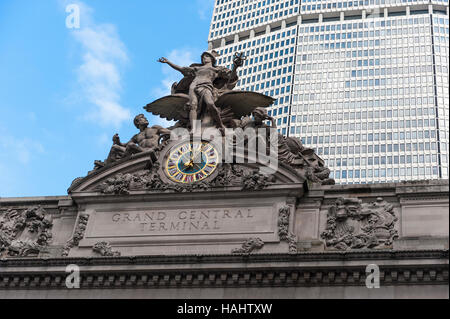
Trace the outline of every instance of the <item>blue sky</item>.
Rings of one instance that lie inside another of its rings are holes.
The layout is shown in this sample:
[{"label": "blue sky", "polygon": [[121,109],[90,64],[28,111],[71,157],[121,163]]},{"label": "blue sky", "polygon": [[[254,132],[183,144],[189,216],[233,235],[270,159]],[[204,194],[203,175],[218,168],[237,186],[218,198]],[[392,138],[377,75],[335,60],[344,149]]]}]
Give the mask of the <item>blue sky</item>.
[{"label": "blue sky", "polygon": [[[160,1],[138,0],[87,0],[83,2],[72,0],[0,0],[0,197],[45,196],[64,195],[74,178],[86,175],[93,167],[94,160],[105,160],[110,149],[112,136],[118,132],[123,142],[128,140],[136,131],[131,119],[137,114],[144,113],[143,106],[168,93],[172,82],[181,77],[166,66],[155,62],[159,57],[165,56],[177,63],[185,65],[198,60],[200,53],[207,49],[207,39],[214,0],[172,0]],[[66,28],[66,5],[76,3],[81,7],[79,29]],[[150,124],[163,124],[162,120],[148,114]]]}]

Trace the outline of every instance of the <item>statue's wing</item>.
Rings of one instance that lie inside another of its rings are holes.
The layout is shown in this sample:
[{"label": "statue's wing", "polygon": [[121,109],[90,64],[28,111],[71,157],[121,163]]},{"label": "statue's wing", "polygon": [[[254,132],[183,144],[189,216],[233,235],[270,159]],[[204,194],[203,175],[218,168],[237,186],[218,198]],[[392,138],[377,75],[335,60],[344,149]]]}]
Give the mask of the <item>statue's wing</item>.
[{"label": "statue's wing", "polygon": [[194,77],[190,76],[185,76],[177,83],[176,82],[174,88],[174,92],[171,93],[178,94],[189,94],[189,89]]},{"label": "statue's wing", "polygon": [[144,109],[152,114],[157,115],[170,121],[173,120],[177,121],[186,119],[188,116],[187,112],[184,107],[189,100],[189,96],[185,94],[174,94],[159,99],[145,106]]},{"label": "statue's wing", "polygon": [[231,107],[235,116],[239,118],[242,116],[250,115],[253,110],[259,107],[269,107],[276,100],[271,97],[256,92],[238,91],[229,91],[220,96],[215,105],[221,108]]}]

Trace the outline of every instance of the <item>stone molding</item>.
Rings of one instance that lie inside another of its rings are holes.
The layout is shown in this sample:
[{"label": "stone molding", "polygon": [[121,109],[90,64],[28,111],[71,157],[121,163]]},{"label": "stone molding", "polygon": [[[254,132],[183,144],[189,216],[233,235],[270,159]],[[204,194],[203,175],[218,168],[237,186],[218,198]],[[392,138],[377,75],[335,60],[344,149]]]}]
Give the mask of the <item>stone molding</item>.
[{"label": "stone molding", "polygon": [[[122,203],[138,201],[146,201],[150,202],[154,201],[158,201],[162,199],[169,201],[187,200],[195,197],[196,200],[206,199],[211,198],[212,193],[217,198],[223,199],[234,198],[232,199],[245,198],[255,196],[255,192],[250,190],[242,190],[242,187],[238,186],[234,186],[232,187],[220,187],[209,189],[208,191],[188,192],[159,192],[133,191],[128,195],[112,195],[100,194],[95,192],[83,193],[75,193],[71,195],[75,203],[79,205],[96,203],[95,204],[106,202],[109,203]],[[305,184],[280,184],[270,185],[263,189],[258,191],[257,195],[263,197],[268,196],[274,197],[278,196],[287,197],[302,197],[305,191]]]},{"label": "stone molding", "polygon": [[[81,274],[80,289],[137,288],[181,288],[214,287],[218,288],[225,287],[306,287],[329,286],[365,286],[365,276],[364,268],[350,270],[346,269],[331,269],[298,271],[294,269],[251,271],[245,271],[221,272],[215,271],[159,273],[142,274],[131,272],[126,273],[122,272],[96,273]],[[441,266],[429,268],[403,267],[396,267],[380,272],[380,286],[399,285],[448,285],[448,268]],[[65,274],[41,274],[39,275],[12,275],[4,276],[0,282],[0,289],[65,289]]]},{"label": "stone molding", "polygon": [[[0,289],[66,289],[65,284],[66,274],[63,267],[68,264],[78,264],[81,269],[81,289],[150,288],[210,287],[214,288],[233,287],[269,287],[352,286],[365,286],[365,265],[369,257],[372,263],[380,263],[380,286],[399,285],[448,285],[448,250],[422,251],[360,252],[277,254],[186,256],[127,257],[46,259],[35,260],[27,259],[1,260],[0,265],[6,270],[0,276]],[[16,271],[8,268],[17,266],[38,267],[45,266],[45,270],[41,269],[22,271]],[[321,265],[316,263],[307,264],[308,261],[325,260],[336,262]],[[186,268],[176,269],[176,264],[192,263]],[[346,265],[342,261],[356,261],[352,266]],[[244,261],[248,267],[241,268]],[[209,268],[208,263],[216,263]],[[104,266],[104,270],[94,266]],[[57,267],[52,272],[51,266]],[[222,264],[218,269],[217,263]],[[156,267],[161,264],[165,267]],[[88,267],[87,271],[81,268]],[[260,263],[267,264],[262,267]],[[139,268],[138,265],[147,267]],[[298,266],[293,264],[299,262]]]},{"label": "stone molding", "polygon": [[449,202],[449,198],[448,195],[446,196],[413,196],[403,197],[405,196],[400,197],[400,203],[411,202],[419,201],[424,203],[425,204],[429,204],[430,202],[435,203],[442,203]]},{"label": "stone molding", "polygon": [[445,194],[448,198],[449,190],[449,179],[445,180],[433,180],[411,181],[396,183],[361,184],[343,185],[312,185],[309,189],[309,197],[311,198],[322,197],[328,199],[337,198],[353,194],[359,197],[387,197],[392,196],[397,198],[412,197],[437,197],[441,198]]}]

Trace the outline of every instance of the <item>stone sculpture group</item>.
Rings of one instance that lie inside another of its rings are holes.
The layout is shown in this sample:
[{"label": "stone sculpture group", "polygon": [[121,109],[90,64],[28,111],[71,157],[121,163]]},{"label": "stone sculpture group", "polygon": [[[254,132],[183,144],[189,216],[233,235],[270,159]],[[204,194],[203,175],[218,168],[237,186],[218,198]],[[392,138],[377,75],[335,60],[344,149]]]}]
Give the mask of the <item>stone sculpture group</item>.
[{"label": "stone sculpture group", "polygon": [[[120,175],[106,181],[100,190],[105,193],[125,193],[131,188],[129,184],[142,185],[142,189],[170,189],[182,191],[189,189],[204,188],[210,185],[228,185],[223,176],[223,170],[228,170],[228,174],[233,174],[241,182],[243,174],[234,172],[242,170],[236,167],[236,163],[231,163],[232,168],[223,164],[217,182],[211,180],[206,184],[198,186],[189,186],[165,185],[159,179],[156,173],[158,166],[162,163],[157,163],[158,155],[170,139],[171,131],[178,128],[188,129],[193,135],[199,128],[197,123],[201,124],[202,129],[216,127],[223,135],[226,129],[240,129],[244,130],[250,128],[260,130],[276,129],[275,121],[268,113],[266,109],[274,102],[273,98],[254,92],[233,90],[239,81],[238,70],[244,63],[246,59],[242,54],[235,54],[231,70],[217,65],[218,54],[214,51],[202,53],[201,63],[183,67],[176,65],[164,58],[160,58],[158,62],[167,64],[184,75],[183,79],[172,85],[172,94],[152,102],[144,107],[150,113],[175,122],[172,127],[166,128],[157,125],[149,127],[149,122],[143,114],[137,115],[134,120],[135,127],[140,131],[126,143],[121,142],[117,133],[113,137],[113,144],[107,158],[103,161],[95,161],[92,173],[100,169],[105,169],[130,158],[139,153],[148,152],[154,167],[142,176]],[[294,137],[285,137],[277,132],[278,161],[291,167],[303,178],[309,182],[328,185],[334,184],[334,180],[329,178],[330,170],[326,168],[324,162],[312,149],[304,147],[299,139]],[[242,183],[244,188],[255,188],[256,186],[248,186],[252,179],[259,180],[258,174],[251,178],[247,178],[248,183]],[[267,177],[264,182],[268,182],[271,177]],[[254,184],[261,184],[258,180]],[[266,139],[270,138],[269,132]]]}]

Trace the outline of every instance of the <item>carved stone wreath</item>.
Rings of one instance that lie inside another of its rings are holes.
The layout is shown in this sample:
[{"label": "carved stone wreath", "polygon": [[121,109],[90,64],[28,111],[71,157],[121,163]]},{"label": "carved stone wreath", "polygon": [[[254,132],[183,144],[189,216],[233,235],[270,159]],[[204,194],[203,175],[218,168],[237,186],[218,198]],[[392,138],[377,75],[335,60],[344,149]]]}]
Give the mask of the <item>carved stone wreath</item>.
[{"label": "carved stone wreath", "polygon": [[24,210],[9,209],[0,215],[0,256],[3,255],[15,257],[37,257],[40,252],[44,251],[49,244],[52,238],[51,229],[53,225],[51,217],[41,206],[35,206]]},{"label": "carved stone wreath", "polygon": [[327,217],[327,225],[325,231],[321,234],[321,238],[325,240],[325,244],[329,248],[340,250],[378,248],[391,248],[394,239],[398,238],[398,231],[394,228],[398,219],[395,215],[392,205],[387,202],[382,198],[378,198],[375,202],[369,204],[353,198],[339,198],[329,210]]}]

